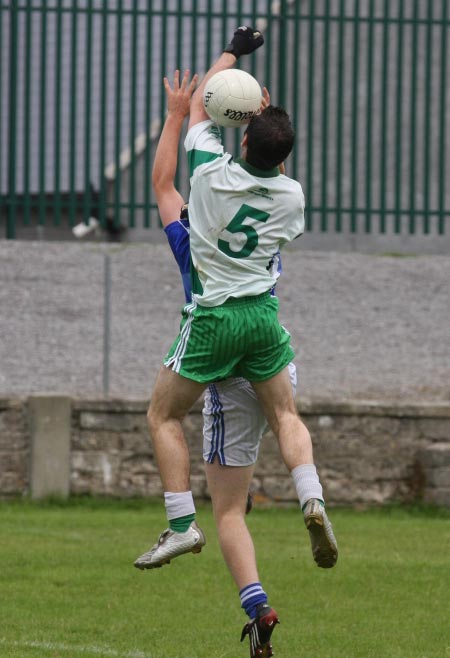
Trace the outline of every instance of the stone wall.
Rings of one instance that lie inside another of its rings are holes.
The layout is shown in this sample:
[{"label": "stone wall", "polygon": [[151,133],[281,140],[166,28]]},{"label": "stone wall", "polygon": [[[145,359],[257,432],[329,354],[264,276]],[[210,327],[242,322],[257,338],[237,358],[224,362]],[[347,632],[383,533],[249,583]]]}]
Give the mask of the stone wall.
[{"label": "stone wall", "polygon": [[[450,507],[450,404],[432,405],[389,405],[372,402],[339,403],[326,401],[301,401],[299,410],[313,437],[315,457],[328,503],[334,505],[380,505],[395,502],[421,501]],[[105,495],[123,497],[139,496],[148,497],[162,495],[162,490],[146,424],[146,401],[72,399],[70,404],[61,406],[63,399],[55,397],[55,416],[61,425],[61,410],[67,409],[67,425],[71,432],[61,432],[61,441],[65,441],[63,434],[69,437],[70,480],[67,489],[71,494]],[[51,421],[52,398],[48,396],[34,396],[28,399],[0,399],[0,496],[32,494],[35,498],[54,493],[65,495],[59,479],[54,480],[33,463],[46,451],[46,434],[34,435],[33,427],[43,425],[35,420],[41,406],[47,423]],[[253,483],[253,492],[257,502],[289,502],[297,500],[291,481],[281,460],[275,439],[269,431],[264,439]],[[202,408],[198,405],[184,422],[191,453],[192,473],[192,488],[197,498],[207,497],[201,452]]]},{"label": "stone wall", "polygon": [[23,494],[29,490],[29,472],[28,468],[30,461],[30,436],[28,422],[27,406],[25,401],[15,398],[10,399],[0,397],[0,496]]}]

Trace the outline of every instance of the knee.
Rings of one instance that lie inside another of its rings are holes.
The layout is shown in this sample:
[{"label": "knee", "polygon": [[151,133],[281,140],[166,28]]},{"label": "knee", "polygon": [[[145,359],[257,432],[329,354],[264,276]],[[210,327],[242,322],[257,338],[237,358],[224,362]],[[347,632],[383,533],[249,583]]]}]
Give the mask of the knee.
[{"label": "knee", "polygon": [[294,408],[290,408],[281,410],[274,415],[274,419],[271,427],[274,432],[277,437],[282,433],[288,431],[295,431],[301,424],[301,422],[296,409]]},{"label": "knee", "polygon": [[151,434],[153,434],[161,422],[160,416],[153,405],[150,402],[147,412],[147,421],[149,429]]},{"label": "knee", "polygon": [[243,508],[239,509],[233,509],[223,510],[217,513],[214,509],[214,518],[217,529],[220,536],[226,535],[232,536],[237,532],[241,533],[245,532],[246,525],[245,516],[245,512]]},{"label": "knee", "polygon": [[232,501],[216,500],[212,496],[212,502],[213,512],[216,524],[219,529],[223,529],[225,527],[234,526],[243,522],[245,522],[245,514],[247,499],[236,499]]},{"label": "knee", "polygon": [[156,431],[163,425],[170,423],[181,423],[183,416],[174,412],[170,406],[155,402],[151,402],[147,411],[147,421],[150,432],[154,433]]}]

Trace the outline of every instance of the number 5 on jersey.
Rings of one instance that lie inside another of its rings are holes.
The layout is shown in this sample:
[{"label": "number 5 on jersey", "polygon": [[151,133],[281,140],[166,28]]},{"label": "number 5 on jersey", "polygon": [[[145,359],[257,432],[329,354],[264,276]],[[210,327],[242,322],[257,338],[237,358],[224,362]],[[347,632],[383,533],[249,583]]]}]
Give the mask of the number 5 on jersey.
[{"label": "number 5 on jersey", "polygon": [[243,204],[227,226],[225,230],[233,234],[242,233],[246,235],[246,241],[242,247],[236,251],[231,249],[229,242],[221,239],[218,240],[218,246],[221,251],[227,255],[234,258],[247,258],[254,250],[258,244],[258,235],[256,230],[251,226],[244,224],[245,219],[250,218],[265,223],[270,216],[269,213],[259,210],[246,204]]}]

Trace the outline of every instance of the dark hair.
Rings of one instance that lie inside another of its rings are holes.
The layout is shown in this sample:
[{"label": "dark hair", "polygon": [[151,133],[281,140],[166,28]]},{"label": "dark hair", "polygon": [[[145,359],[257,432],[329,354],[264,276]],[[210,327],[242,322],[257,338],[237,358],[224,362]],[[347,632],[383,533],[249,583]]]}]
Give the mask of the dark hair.
[{"label": "dark hair", "polygon": [[281,164],[291,152],[294,143],[295,135],[289,116],[283,108],[269,105],[260,115],[252,117],[246,130],[247,138],[247,150],[246,161],[251,165],[259,169],[267,171]]}]

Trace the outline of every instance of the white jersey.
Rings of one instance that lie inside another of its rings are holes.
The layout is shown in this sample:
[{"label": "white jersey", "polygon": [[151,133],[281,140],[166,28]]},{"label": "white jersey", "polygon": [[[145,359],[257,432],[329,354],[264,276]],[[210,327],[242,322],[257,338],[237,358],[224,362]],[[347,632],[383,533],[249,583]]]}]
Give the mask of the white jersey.
[{"label": "white jersey", "polygon": [[222,304],[230,297],[256,296],[270,290],[276,282],[276,268],[272,267],[273,261],[282,246],[304,232],[304,199],[301,184],[280,173],[278,168],[268,171],[258,170],[241,160],[234,161],[230,154],[224,152],[219,129],[214,123],[208,120],[195,125],[188,132],[185,142],[191,177],[191,191],[189,201],[190,245],[193,268],[192,277],[194,300],[203,306],[217,306]]}]

